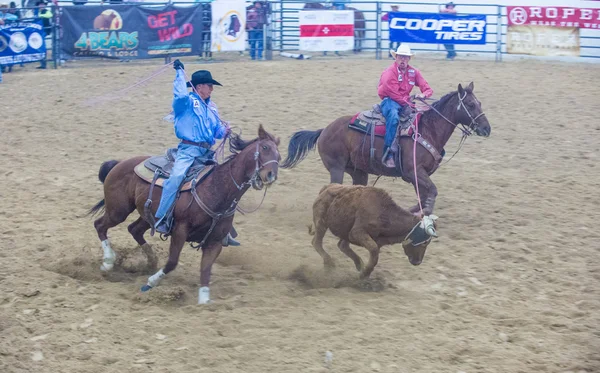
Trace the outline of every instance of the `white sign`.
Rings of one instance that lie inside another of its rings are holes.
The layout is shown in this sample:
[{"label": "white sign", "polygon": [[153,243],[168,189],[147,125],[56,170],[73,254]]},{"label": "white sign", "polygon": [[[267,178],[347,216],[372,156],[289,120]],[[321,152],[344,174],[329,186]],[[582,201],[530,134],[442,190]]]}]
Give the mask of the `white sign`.
[{"label": "white sign", "polygon": [[300,38],[299,49],[307,51],[348,51],[354,49],[354,11],[350,10],[318,10],[314,11],[299,11],[300,33]]},{"label": "white sign", "polygon": [[211,39],[211,52],[228,51],[244,51],[246,43],[246,9],[244,0],[216,0],[211,3],[212,12]]}]

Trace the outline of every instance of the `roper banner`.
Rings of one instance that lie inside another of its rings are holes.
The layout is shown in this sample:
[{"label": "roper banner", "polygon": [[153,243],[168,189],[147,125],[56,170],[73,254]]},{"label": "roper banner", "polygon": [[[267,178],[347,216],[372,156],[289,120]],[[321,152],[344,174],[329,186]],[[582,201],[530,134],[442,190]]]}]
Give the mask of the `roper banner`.
[{"label": "roper banner", "polygon": [[188,7],[177,7],[170,5],[160,8],[155,7],[145,8],[126,5],[115,5],[110,7],[102,6],[91,6],[63,7],[61,21],[64,32],[61,47],[65,54],[77,57],[96,56],[130,59],[138,59],[159,57],[167,54],[177,56],[199,54],[200,43],[194,43],[194,39],[199,41],[202,30],[201,8],[199,5]]},{"label": "roper banner", "polygon": [[212,26],[211,24],[211,51],[215,52],[224,51],[244,51],[246,44],[246,9],[244,0],[216,0],[211,3]]},{"label": "roper banner", "polygon": [[429,44],[486,44],[486,26],[487,24],[485,15],[458,15],[438,13],[425,13],[389,12],[389,28],[390,40],[396,42],[426,43]]},{"label": "roper banner", "polygon": [[299,11],[300,34],[299,49],[305,51],[346,51],[353,50],[354,46],[354,11],[350,10],[319,10],[315,11]]},{"label": "roper banner", "polygon": [[44,40],[45,34],[43,27],[43,23],[41,19],[29,21],[22,21],[4,25],[0,25],[0,65],[10,65],[43,60],[46,58],[46,49]]},{"label": "roper banner", "polygon": [[574,56],[578,57],[580,54],[580,41],[578,28],[572,28],[545,26],[536,26],[532,25],[522,26],[513,26],[508,26],[507,39],[507,53],[514,54],[521,54],[541,56]]},{"label": "roper banner", "polygon": [[508,26],[535,25],[544,26],[600,29],[600,9],[586,8],[560,7],[515,6],[507,6]]}]

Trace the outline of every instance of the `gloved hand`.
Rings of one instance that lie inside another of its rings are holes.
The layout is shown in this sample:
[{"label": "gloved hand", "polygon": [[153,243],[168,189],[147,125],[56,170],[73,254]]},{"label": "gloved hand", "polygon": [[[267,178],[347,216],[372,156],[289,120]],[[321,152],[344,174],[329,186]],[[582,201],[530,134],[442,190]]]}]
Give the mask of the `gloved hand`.
[{"label": "gloved hand", "polygon": [[176,59],[173,64],[173,68],[176,70],[180,69],[183,70],[184,70],[184,66],[182,62],[178,59]]}]

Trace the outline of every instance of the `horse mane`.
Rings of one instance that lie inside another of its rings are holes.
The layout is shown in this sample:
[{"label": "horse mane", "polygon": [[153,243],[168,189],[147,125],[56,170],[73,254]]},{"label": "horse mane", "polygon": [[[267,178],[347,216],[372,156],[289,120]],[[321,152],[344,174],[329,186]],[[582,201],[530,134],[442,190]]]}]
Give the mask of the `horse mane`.
[{"label": "horse mane", "polygon": [[246,148],[257,141],[258,137],[248,141],[242,139],[240,135],[239,134],[231,133],[230,137],[229,135],[229,140],[230,150],[233,155],[237,155],[238,154]]},{"label": "horse mane", "polygon": [[440,110],[444,107],[445,107],[448,102],[453,96],[457,94],[458,91],[453,91],[449,93],[448,93],[432,104],[432,105],[435,109]]},{"label": "horse mane", "polygon": [[[226,162],[236,157],[238,154],[249,146],[254,144],[262,138],[258,137],[247,141],[242,139],[240,134],[234,133],[229,134],[229,143],[231,155],[226,158],[225,161]],[[274,142],[278,141],[269,133],[265,131],[265,133],[269,139]]]}]

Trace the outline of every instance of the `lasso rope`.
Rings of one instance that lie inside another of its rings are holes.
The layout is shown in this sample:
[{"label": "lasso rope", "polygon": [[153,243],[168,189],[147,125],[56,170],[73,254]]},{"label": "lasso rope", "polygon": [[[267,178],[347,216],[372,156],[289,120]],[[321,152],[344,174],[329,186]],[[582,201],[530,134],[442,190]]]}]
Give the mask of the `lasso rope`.
[{"label": "lasso rope", "polygon": [[86,106],[91,106],[102,103],[121,98],[128,92],[135,88],[137,88],[158,76],[166,72],[168,67],[174,63],[172,62],[164,65],[149,76],[133,84],[118,91],[109,93],[95,98],[89,99],[85,101]]}]

